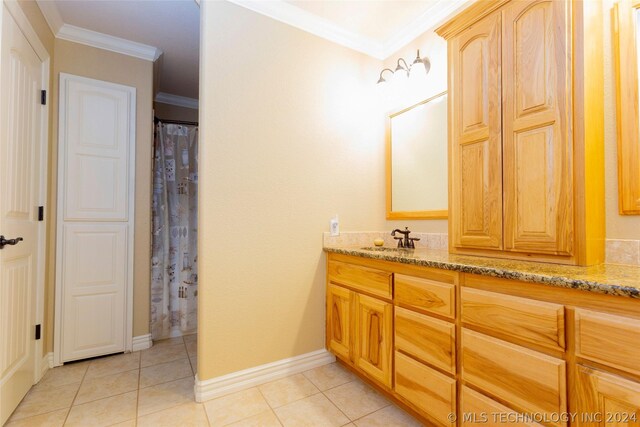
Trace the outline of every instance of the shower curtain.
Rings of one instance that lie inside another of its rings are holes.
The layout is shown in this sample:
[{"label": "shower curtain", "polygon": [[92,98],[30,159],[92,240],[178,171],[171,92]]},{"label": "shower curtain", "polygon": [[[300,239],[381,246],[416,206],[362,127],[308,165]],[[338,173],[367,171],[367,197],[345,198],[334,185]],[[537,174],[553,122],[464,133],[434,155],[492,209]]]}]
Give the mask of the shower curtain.
[{"label": "shower curtain", "polygon": [[155,130],[153,176],[152,219],[151,306],[151,333],[154,340],[186,334],[196,331],[197,319],[197,252],[197,198],[198,176],[198,127],[189,125],[158,122]]}]

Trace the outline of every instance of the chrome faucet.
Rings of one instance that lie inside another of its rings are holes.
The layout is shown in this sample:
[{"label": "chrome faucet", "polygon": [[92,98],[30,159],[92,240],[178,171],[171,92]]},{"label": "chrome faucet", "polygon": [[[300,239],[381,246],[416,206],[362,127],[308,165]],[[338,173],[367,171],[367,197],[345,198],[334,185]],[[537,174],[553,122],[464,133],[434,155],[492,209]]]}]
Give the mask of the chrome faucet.
[{"label": "chrome faucet", "polygon": [[[420,240],[419,238],[410,238],[409,236],[411,232],[406,226],[405,230],[395,229],[391,233],[395,240],[398,240],[398,248],[407,248],[414,249],[416,244],[413,242]],[[396,237],[396,233],[402,234],[404,237]]]}]

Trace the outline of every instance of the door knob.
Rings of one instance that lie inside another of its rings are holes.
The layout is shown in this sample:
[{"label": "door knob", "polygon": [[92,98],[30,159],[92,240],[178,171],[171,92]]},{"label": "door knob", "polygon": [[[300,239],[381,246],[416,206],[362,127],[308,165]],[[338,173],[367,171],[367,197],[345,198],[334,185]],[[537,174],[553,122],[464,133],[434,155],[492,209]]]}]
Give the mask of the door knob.
[{"label": "door knob", "polygon": [[1,235],[0,236],[0,249],[3,249],[5,245],[15,245],[24,240],[22,237],[18,237],[14,239],[5,239],[5,237]]}]

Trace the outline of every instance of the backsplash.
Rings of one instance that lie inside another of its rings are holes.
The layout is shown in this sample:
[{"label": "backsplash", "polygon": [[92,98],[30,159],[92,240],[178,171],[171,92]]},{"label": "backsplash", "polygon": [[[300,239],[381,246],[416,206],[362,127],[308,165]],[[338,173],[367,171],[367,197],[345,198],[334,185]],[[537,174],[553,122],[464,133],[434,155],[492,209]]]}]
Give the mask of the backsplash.
[{"label": "backsplash", "polygon": [[[386,232],[343,232],[338,236],[330,236],[329,232],[323,232],[323,246],[357,246],[361,247],[370,246],[374,246],[374,240],[378,238],[382,238],[386,247],[397,247],[397,242],[391,235],[390,231]],[[416,248],[422,248],[446,250],[448,247],[448,238],[446,233],[428,233],[412,232],[411,237],[420,238],[415,243]]]},{"label": "backsplash", "polygon": [[[330,236],[330,232],[323,232],[323,246],[354,246],[365,247],[374,245],[373,241],[377,238],[382,238],[386,247],[395,247],[397,244],[389,232],[343,232],[338,236]],[[607,239],[605,243],[605,262],[609,264],[617,264],[640,265],[640,240]],[[446,250],[448,249],[448,235],[445,233],[425,233],[415,232],[410,235],[421,239],[415,242],[416,248],[424,248]]]},{"label": "backsplash", "polygon": [[617,264],[640,265],[640,240],[607,239],[605,245],[605,263]]}]

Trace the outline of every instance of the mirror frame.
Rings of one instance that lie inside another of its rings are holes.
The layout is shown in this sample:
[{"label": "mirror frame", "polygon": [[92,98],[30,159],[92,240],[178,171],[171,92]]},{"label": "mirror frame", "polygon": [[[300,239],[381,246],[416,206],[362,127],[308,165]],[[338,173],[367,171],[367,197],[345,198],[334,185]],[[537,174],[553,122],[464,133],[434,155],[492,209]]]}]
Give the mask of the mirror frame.
[{"label": "mirror frame", "polygon": [[[445,90],[420,102],[398,111],[392,113],[387,116],[386,125],[386,150],[385,154],[386,172],[386,219],[390,220],[407,219],[405,220],[426,219],[448,219],[448,209],[440,210],[398,211],[392,211],[392,153],[391,122],[392,118],[419,106],[427,103],[435,99],[448,94],[448,91]],[[444,126],[447,126],[447,131],[449,130],[448,123]],[[448,145],[448,141],[444,143]]]},{"label": "mirror frame", "polygon": [[638,46],[637,21],[636,15],[640,10],[640,0],[620,0],[614,7],[614,33],[615,55],[614,60],[616,69],[618,169],[618,196],[619,214],[624,215],[640,215],[640,121],[638,108],[639,104],[639,68],[637,50]]}]

